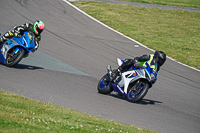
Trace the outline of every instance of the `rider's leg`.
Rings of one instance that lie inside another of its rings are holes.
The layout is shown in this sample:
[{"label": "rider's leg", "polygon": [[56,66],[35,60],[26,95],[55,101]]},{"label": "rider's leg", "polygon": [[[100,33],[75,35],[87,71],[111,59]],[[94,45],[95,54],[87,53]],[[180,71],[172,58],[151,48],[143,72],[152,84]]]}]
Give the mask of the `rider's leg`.
[{"label": "rider's leg", "polygon": [[114,70],[111,74],[111,81],[115,82],[116,84],[116,80],[119,78],[117,78],[121,73],[122,72],[118,69]]},{"label": "rider's leg", "polygon": [[7,31],[0,39],[0,50],[2,48],[3,44],[4,43],[8,40],[14,36],[15,36],[15,32],[13,31]]},{"label": "rider's leg", "polygon": [[6,41],[13,37],[14,36],[14,32],[13,31],[9,31],[5,33],[0,39],[0,44],[2,44]]},{"label": "rider's leg", "polygon": [[134,60],[132,59],[126,59],[122,65],[118,67],[118,69],[112,72],[111,76],[111,80],[114,82],[116,82],[118,76],[120,76],[121,72],[126,69],[128,69],[132,66],[134,65]]}]

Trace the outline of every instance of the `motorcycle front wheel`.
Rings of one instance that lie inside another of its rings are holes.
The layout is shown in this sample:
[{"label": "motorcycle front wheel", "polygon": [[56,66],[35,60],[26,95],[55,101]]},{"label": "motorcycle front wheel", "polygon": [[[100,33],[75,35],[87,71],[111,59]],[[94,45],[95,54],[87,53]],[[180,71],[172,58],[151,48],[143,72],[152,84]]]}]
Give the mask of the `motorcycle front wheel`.
[{"label": "motorcycle front wheel", "polygon": [[148,83],[144,81],[140,81],[140,82],[136,84],[133,86],[129,87],[127,93],[127,97],[128,101],[133,102],[137,102],[141,100],[147,93],[149,88],[149,84]]},{"label": "motorcycle front wheel", "polygon": [[6,66],[11,67],[15,66],[17,64],[21,61],[25,54],[25,51],[23,49],[19,49],[17,53],[15,53],[15,48],[11,50],[7,53],[6,64]]},{"label": "motorcycle front wheel", "polygon": [[112,92],[113,90],[111,84],[110,80],[109,82],[110,79],[108,74],[107,74],[103,76],[100,80],[97,87],[98,92],[102,94],[108,94]]}]

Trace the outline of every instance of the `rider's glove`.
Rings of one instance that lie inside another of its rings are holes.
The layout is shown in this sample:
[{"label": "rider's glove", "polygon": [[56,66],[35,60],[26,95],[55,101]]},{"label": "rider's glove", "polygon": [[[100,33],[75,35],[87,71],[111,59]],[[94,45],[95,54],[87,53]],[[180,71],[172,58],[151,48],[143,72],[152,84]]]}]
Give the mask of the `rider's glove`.
[{"label": "rider's glove", "polygon": [[14,32],[14,37],[19,37],[20,39],[21,35],[17,32]]},{"label": "rider's glove", "polygon": [[138,58],[136,57],[135,59],[134,57],[133,64],[135,68],[139,68],[140,67],[140,63],[138,62]]},{"label": "rider's glove", "polygon": [[137,68],[141,67],[140,63],[138,62],[137,61],[134,65],[135,68]]}]

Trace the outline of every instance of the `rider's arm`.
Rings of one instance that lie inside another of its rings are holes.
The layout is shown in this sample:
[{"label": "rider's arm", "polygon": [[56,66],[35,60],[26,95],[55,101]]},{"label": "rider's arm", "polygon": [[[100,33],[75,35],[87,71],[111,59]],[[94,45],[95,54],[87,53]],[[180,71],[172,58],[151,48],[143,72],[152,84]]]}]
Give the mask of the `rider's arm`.
[{"label": "rider's arm", "polygon": [[38,49],[39,45],[39,41],[41,40],[41,36],[37,36],[35,39],[35,49]]},{"label": "rider's arm", "polygon": [[125,59],[123,63],[118,69],[121,71],[126,70],[124,69],[128,69],[134,65],[134,60],[132,59]]},{"label": "rider's arm", "polygon": [[41,36],[36,36],[35,39],[35,47],[33,51],[31,52],[34,52],[38,49],[39,45],[39,41],[41,40]]},{"label": "rider's arm", "polygon": [[125,59],[124,62],[118,69],[121,71],[128,69],[129,69],[133,66],[137,67],[135,68],[140,67],[140,64],[136,58],[132,59]]},{"label": "rider's arm", "polygon": [[150,55],[146,54],[139,57],[136,57],[137,61],[141,62],[145,62],[149,60],[150,59]]},{"label": "rider's arm", "polygon": [[124,71],[123,70],[131,68],[133,66],[137,67],[136,68],[140,67],[140,63],[138,62],[144,62],[149,60],[150,59],[150,55],[144,54],[146,55],[139,56],[141,57],[136,57],[133,59],[125,59],[124,63],[118,68],[120,71]]},{"label": "rider's arm", "polygon": [[28,31],[28,30],[32,29],[32,25],[28,23],[26,23],[24,24],[19,26],[15,26],[13,29],[14,32],[18,33],[23,34],[24,31]]},{"label": "rider's arm", "polygon": [[139,57],[135,57],[133,61],[133,63],[136,68],[140,67],[140,63],[138,62],[145,62],[149,60],[150,59],[150,55],[146,54],[144,55],[143,55]]},{"label": "rider's arm", "polygon": [[20,33],[25,30],[26,26],[25,25],[27,24],[22,24],[24,25],[17,26],[16,25],[13,29],[14,32]]}]

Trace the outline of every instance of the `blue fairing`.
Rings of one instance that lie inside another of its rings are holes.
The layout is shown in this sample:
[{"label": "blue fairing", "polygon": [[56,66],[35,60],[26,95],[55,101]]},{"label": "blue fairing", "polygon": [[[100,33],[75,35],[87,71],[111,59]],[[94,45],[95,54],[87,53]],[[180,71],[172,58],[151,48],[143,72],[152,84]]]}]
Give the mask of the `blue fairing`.
[{"label": "blue fairing", "polygon": [[123,89],[117,84],[113,83],[112,84],[113,88],[114,86],[114,91],[125,95],[127,96]]},{"label": "blue fairing", "polygon": [[0,63],[4,63],[5,65],[6,61],[7,53],[12,49],[14,48],[15,49],[14,53],[16,53],[21,49],[23,49],[24,50],[26,54],[33,50],[34,50],[35,46],[34,41],[35,36],[34,33],[30,32],[31,33],[25,32],[24,31],[24,35],[22,37],[18,38],[19,37],[14,37],[5,42],[3,46],[0,50]]},{"label": "blue fairing", "polygon": [[157,73],[154,73],[155,78],[157,79]]},{"label": "blue fairing", "polygon": [[150,78],[152,73],[153,74],[155,78],[153,79],[157,79],[157,72],[153,72],[152,67],[151,69],[148,63],[146,63],[146,66],[148,66],[144,69],[149,76]]},{"label": "blue fairing", "polygon": [[0,63],[3,63],[4,61],[3,55],[1,51],[0,52]]},{"label": "blue fairing", "polygon": [[[24,44],[24,38],[23,40],[24,36],[23,36],[19,38],[13,37],[13,39],[19,44]],[[10,45],[12,47],[14,43],[11,43],[13,44],[9,43],[11,41],[13,40],[8,40],[8,41],[7,40],[8,44],[11,44]]]},{"label": "blue fairing", "polygon": [[153,71],[150,67],[148,63],[146,63],[147,68],[146,66],[145,70],[149,76],[152,72],[153,74]]},{"label": "blue fairing", "polygon": [[26,48],[27,51],[29,52],[33,50],[34,50],[35,46],[34,41],[34,36],[32,36],[26,32],[24,32],[24,36],[23,36],[20,38],[13,37],[13,38],[17,43]]}]

